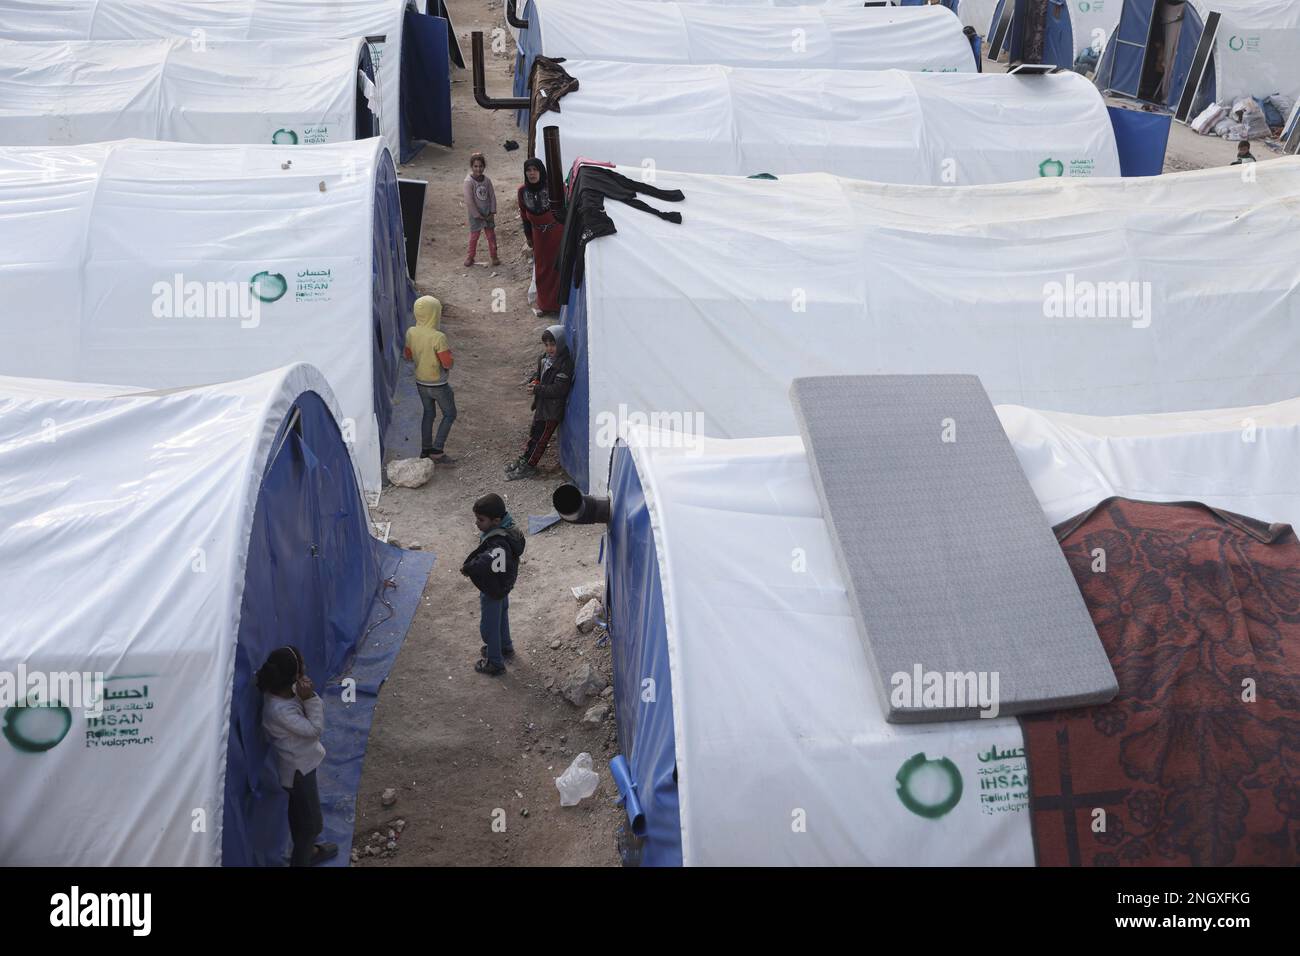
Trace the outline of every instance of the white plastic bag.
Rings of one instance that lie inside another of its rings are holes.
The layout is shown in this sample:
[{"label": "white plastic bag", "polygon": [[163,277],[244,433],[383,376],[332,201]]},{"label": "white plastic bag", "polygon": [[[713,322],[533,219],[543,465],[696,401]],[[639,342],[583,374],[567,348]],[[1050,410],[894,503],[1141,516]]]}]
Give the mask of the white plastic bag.
[{"label": "white plastic bag", "polygon": [[599,775],[594,772],[592,758],[589,753],[583,752],[578,755],[571,764],[555,781],[560,797],[560,806],[575,806],[583,799],[593,795],[598,787]]},{"label": "white plastic bag", "polygon": [[1251,97],[1243,97],[1234,101],[1231,116],[1245,127],[1245,135],[1236,137],[1240,139],[1268,137],[1270,131],[1262,110],[1258,103]]},{"label": "white plastic bag", "polygon": [[1218,104],[1211,104],[1189,124],[1194,131],[1203,135],[1209,135],[1215,124],[1225,117],[1228,112],[1226,108]]}]

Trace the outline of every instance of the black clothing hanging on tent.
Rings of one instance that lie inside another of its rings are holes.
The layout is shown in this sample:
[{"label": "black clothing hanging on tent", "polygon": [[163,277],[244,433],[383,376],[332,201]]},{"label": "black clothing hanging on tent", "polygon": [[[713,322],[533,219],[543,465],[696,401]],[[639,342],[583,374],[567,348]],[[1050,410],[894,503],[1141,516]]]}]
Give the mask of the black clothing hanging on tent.
[{"label": "black clothing hanging on tent", "polygon": [[680,202],[686,197],[679,189],[667,190],[630,179],[605,166],[582,165],[574,175],[566,217],[560,264],[561,304],[568,304],[570,287],[580,286],[583,278],[583,256],[586,244],[592,239],[616,233],[616,228],[604,208],[605,199],[612,199],[676,224],[682,223],[682,214],[655,209],[637,197],[641,194],[671,202]]}]

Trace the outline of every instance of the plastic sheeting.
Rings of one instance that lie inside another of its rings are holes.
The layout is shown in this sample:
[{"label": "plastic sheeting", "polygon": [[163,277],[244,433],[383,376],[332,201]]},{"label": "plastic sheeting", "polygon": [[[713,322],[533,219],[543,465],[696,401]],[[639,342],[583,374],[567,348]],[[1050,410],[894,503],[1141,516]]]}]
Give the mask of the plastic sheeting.
[{"label": "plastic sheeting", "polygon": [[368,47],[363,40],[315,40],[210,41],[200,50],[189,40],[54,41],[44,42],[0,41],[0,144],[41,146],[88,143],[136,137],[180,142],[313,144],[373,136],[379,119],[367,110],[359,119],[356,113],[368,101],[358,94],[359,83],[373,85]]},{"label": "plastic sheeting", "polygon": [[562,98],[559,112],[543,112],[538,126],[558,126],[565,170],[579,157],[688,172],[732,174],[824,172],[879,182],[943,185],[968,185],[1038,178],[1045,156],[1062,158],[1066,175],[1115,176],[1121,174],[1114,134],[1102,98],[1093,85],[1075,73],[1029,77],[994,74],[934,74],[899,71],[785,70],[564,60],[563,69],[579,81],[579,88]]},{"label": "plastic sheeting", "polygon": [[[0,373],[160,387],[185,386],[240,378],[294,361],[309,361],[323,372],[339,399],[366,490],[380,489],[381,436],[386,428],[404,331],[414,294],[406,270],[395,169],[382,140],[376,138],[304,149],[288,146],[206,146],[135,141],[70,147],[0,149],[0,299]],[[252,295],[253,280],[263,283],[261,300]]]},{"label": "plastic sheeting", "polygon": [[[383,135],[393,155],[401,155],[401,96],[443,96],[444,90],[420,88],[405,90],[401,87],[404,15],[408,9],[418,12],[424,7],[413,0],[330,0],[326,5],[308,0],[61,0],[56,4],[18,0],[0,0],[0,38],[16,40],[76,40],[186,38],[200,46],[215,40],[253,40],[321,38],[368,38],[375,68],[379,73],[379,96]],[[450,84],[437,108],[450,116]]]},{"label": "plastic sheeting", "polygon": [[[629,524],[650,522],[662,589],[663,613],[642,604],[632,613],[616,603],[611,625],[617,688],[633,686],[669,658],[682,859],[687,865],[856,864],[919,865],[1033,865],[1023,742],[1016,720],[1001,718],[926,725],[886,725],[839,576],[801,441],[790,437],[703,442],[681,449],[665,435],[634,429],[631,450],[649,518],[632,518],[641,506],[621,453],[616,457],[614,515]],[[1049,521],[1058,523],[1115,493],[1152,500],[1194,500],[1271,521],[1300,522],[1300,399],[1265,407],[1099,419],[1002,406],[997,410]],[[641,732],[631,763],[635,780],[648,779],[669,760],[663,727]],[[645,548],[610,552],[609,581],[651,581],[650,570],[620,563],[652,560]],[[651,833],[671,828],[671,802],[646,814]],[[627,744],[620,712],[620,742]],[[905,791],[922,812],[909,808]]]},{"label": "plastic sheeting", "polygon": [[1072,179],[954,188],[878,185],[819,175],[786,176],[777,181],[658,172],[656,186],[685,192],[678,225],[612,201],[605,207],[618,232],[587,244],[584,285],[586,334],[572,337],[578,378],[567,408],[562,458],[567,472],[599,492],[619,425],[639,416],[723,438],[789,434],[796,428],[785,393],[795,376],[844,373],[975,373],[994,401],[1089,414],[1148,413],[1282,400],[1294,393],[1300,350],[1300,302],[1294,294],[1300,239],[1292,206],[1300,195],[1300,159],[1287,158],[1260,164],[1252,183],[1230,168],[1129,179]]},{"label": "plastic sheeting", "polygon": [[380,585],[365,508],[337,426],[337,408],[325,379],[309,366],[298,365],[223,385],[146,392],[131,388],[0,378],[0,595],[8,625],[0,635],[2,670],[104,672],[106,696],[99,722],[72,706],[66,734],[48,750],[32,753],[0,740],[7,811],[0,820],[0,858],[11,864],[80,865],[189,865],[256,861],[273,851],[286,823],[252,806],[260,799],[284,800],[277,784],[268,792],[265,745],[256,729],[258,697],[246,680],[270,649],[289,640],[303,648],[312,677],[322,684],[348,658]]}]

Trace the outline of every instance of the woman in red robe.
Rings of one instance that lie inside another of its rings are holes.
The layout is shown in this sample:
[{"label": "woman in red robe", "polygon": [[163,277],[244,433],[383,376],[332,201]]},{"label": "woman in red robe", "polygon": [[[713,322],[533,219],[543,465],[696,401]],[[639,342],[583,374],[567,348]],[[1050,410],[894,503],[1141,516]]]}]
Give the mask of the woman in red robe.
[{"label": "woman in red robe", "polygon": [[559,260],[562,244],[562,225],[552,210],[547,184],[547,171],[542,161],[531,157],[524,164],[525,183],[518,188],[518,201],[526,242],[533,251],[535,282],[537,288],[536,309],[540,314],[559,312]]}]

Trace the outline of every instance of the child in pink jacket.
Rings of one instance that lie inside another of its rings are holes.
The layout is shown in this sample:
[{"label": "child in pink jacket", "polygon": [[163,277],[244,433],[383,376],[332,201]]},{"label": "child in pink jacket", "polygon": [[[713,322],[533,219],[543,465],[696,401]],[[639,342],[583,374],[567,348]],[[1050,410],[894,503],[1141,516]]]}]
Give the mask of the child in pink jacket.
[{"label": "child in pink jacket", "polygon": [[498,207],[493,182],[485,175],[486,159],[482,153],[476,152],[470,156],[470,172],[464,180],[464,191],[470,235],[467,256],[464,266],[474,266],[480,232],[485,232],[487,240],[492,266],[500,265],[497,250],[494,217]]}]

